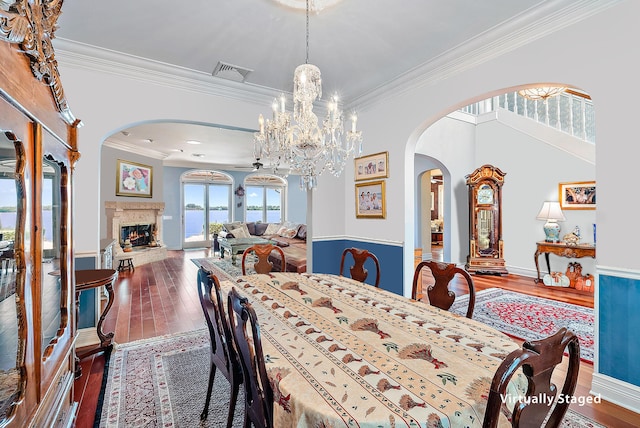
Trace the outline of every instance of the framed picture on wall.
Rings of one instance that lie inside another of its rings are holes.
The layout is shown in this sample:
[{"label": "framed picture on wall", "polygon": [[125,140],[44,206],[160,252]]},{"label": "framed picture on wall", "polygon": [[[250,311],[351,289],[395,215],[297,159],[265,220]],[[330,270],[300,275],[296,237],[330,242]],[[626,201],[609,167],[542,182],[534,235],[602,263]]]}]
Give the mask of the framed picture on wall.
[{"label": "framed picture on wall", "polygon": [[562,209],[569,210],[588,210],[596,208],[596,185],[595,181],[584,181],[580,182],[573,182],[559,183],[559,200]]},{"label": "framed picture on wall", "polygon": [[389,176],[388,167],[388,152],[383,152],[356,158],[354,159],[355,165],[355,181],[366,180],[380,178],[386,178]]},{"label": "framed picture on wall", "polygon": [[144,197],[148,198],[152,197],[152,167],[145,165],[133,162],[118,159],[116,173],[116,195],[121,196]]},{"label": "framed picture on wall", "polygon": [[385,183],[382,179],[378,181],[374,181],[361,183],[356,183],[355,187],[356,197],[356,218],[385,218],[386,214],[385,193]]}]

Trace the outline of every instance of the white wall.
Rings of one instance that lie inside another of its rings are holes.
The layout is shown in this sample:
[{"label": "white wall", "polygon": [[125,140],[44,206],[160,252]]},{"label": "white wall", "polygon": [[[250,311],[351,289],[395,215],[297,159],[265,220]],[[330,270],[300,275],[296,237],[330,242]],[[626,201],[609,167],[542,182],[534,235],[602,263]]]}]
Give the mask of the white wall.
[{"label": "white wall", "polygon": [[[354,218],[353,164],[349,163],[342,178],[323,176],[314,195],[314,217],[317,222],[314,234],[321,236],[345,235],[394,243],[406,242],[405,283],[410,282],[413,253],[414,195],[414,157],[416,142],[425,129],[447,113],[467,104],[524,84],[545,81],[566,83],[584,89],[592,95],[596,109],[597,149],[598,193],[598,263],[613,267],[637,268],[640,263],[631,248],[632,242],[638,241],[640,230],[628,225],[635,224],[635,202],[623,194],[621,183],[628,182],[640,149],[638,144],[629,144],[636,132],[635,102],[627,90],[636,83],[635,64],[637,57],[634,41],[640,37],[640,29],[633,20],[640,10],[638,2],[625,1],[598,15],[511,52],[466,70],[446,75],[435,83],[416,85],[410,90],[386,95],[381,102],[359,109],[366,154],[389,150],[390,176],[387,180],[387,219],[365,220]],[[137,122],[161,119],[191,120],[248,128],[255,127],[255,119],[268,103],[244,101],[123,77],[113,73],[92,71],[77,63],[64,63],[64,56],[59,55],[60,69],[67,97],[74,112],[86,124],[79,132],[79,148],[82,156],[76,167],[76,209],[74,230],[77,253],[96,252],[99,240],[98,220],[101,209],[96,191],[100,175],[100,144],[107,135]],[[335,212],[345,212],[344,221],[336,218]],[[626,236],[622,241],[615,236]],[[616,78],[610,78],[613,69]]]},{"label": "white wall", "polygon": [[[558,82],[584,89],[592,96],[596,110],[597,152],[596,176],[598,185],[598,264],[623,269],[639,269],[640,263],[632,246],[640,239],[640,229],[628,226],[636,223],[638,203],[625,196],[619,183],[628,182],[636,166],[640,145],[629,143],[636,133],[635,98],[629,96],[628,88],[636,85],[634,62],[639,60],[635,42],[640,36],[640,28],[633,17],[640,15],[640,2],[625,1],[589,19],[472,68],[452,74],[434,83],[413,87],[411,91],[388,94],[384,100],[360,112],[360,121],[368,152],[388,150],[391,167],[387,185],[389,205],[401,208],[377,224],[376,235],[390,240],[404,235],[405,267],[404,273],[405,293],[409,293],[413,267],[414,183],[415,178],[413,168],[416,143],[423,130],[447,113],[459,107],[512,89],[521,85],[539,82]],[[363,237],[372,236],[372,231],[353,217],[347,216],[345,228]],[[346,192],[346,206],[354,204],[353,195]],[[352,175],[351,170],[347,175],[347,183]]]},{"label": "white wall", "polygon": [[[493,164],[506,173],[503,189],[503,233],[505,261],[510,272],[528,275],[535,275],[535,266],[533,256],[536,249],[535,242],[544,240],[543,221],[535,219],[544,201],[558,201],[558,183],[570,181],[587,181],[595,179],[595,165],[580,159],[566,152],[513,128],[506,126],[496,119],[478,124],[476,136],[477,143],[476,158],[478,166],[487,163]],[[595,210],[576,211],[564,210],[566,221],[561,223],[561,236],[573,230],[576,225],[581,229],[583,242],[592,242],[592,226],[595,221]],[[550,256],[551,270],[565,272],[569,259]],[[584,267],[581,272],[595,274],[595,260],[590,258],[576,260]],[[540,257],[541,274],[546,271],[544,257]],[[567,135],[565,139],[574,139]]]},{"label": "white wall", "polygon": [[[443,257],[445,261],[460,264],[465,264],[468,253],[468,203],[467,199],[468,191],[465,181],[465,176],[479,166],[475,161],[476,145],[475,136],[476,128],[474,124],[449,117],[445,117],[432,125],[421,135],[416,145],[415,152],[436,159],[442,163],[444,181],[445,205],[445,234],[451,238],[445,243]],[[415,173],[421,173],[417,169]]]},{"label": "white wall", "polygon": [[[152,120],[183,120],[226,125],[252,129],[256,126],[256,117],[269,106],[269,102],[255,103],[173,87],[120,76],[116,74],[88,69],[76,63],[65,64],[61,60],[60,69],[67,98],[74,114],[83,121],[84,125],[79,131],[79,149],[81,157],[77,164],[74,184],[75,202],[74,234],[76,255],[98,253],[100,231],[99,221],[102,210],[98,192],[102,173],[101,156],[101,144],[106,137],[119,130],[140,122]],[[105,160],[106,176],[110,175],[112,160]]]}]

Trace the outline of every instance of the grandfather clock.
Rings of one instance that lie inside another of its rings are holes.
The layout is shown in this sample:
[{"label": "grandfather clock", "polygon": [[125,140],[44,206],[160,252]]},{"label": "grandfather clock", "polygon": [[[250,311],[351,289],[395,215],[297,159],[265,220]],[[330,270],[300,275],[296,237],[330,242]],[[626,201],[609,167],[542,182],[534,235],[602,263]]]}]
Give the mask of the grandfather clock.
[{"label": "grandfather clock", "polygon": [[470,234],[469,254],[466,266],[468,272],[478,274],[508,274],[503,256],[501,193],[505,174],[498,168],[491,165],[483,165],[466,177],[469,195],[469,214]]}]

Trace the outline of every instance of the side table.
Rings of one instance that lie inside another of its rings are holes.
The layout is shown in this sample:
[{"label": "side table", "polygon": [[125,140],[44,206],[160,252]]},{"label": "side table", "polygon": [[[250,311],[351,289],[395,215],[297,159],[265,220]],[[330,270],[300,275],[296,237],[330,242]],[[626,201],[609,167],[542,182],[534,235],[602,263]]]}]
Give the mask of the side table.
[{"label": "side table", "polygon": [[79,311],[79,298],[80,292],[104,286],[108,294],[108,300],[106,305],[101,314],[96,327],[98,336],[100,340],[100,345],[96,347],[76,355],[76,378],[82,376],[81,368],[79,360],[88,356],[111,348],[114,336],[114,332],[104,333],[102,327],[105,319],[114,302],[114,294],[113,285],[118,276],[118,272],[113,269],[96,269],[94,270],[75,270],[76,286],[76,322],[77,322]]},{"label": "side table", "polygon": [[563,242],[554,243],[542,241],[536,243],[536,250],[534,257],[537,273],[536,283],[539,283],[541,280],[539,264],[539,255],[544,252],[548,272],[551,273],[549,258],[549,254],[554,254],[561,257],[572,258],[590,257],[595,258],[596,253],[596,249],[595,245],[588,244],[568,245]]}]

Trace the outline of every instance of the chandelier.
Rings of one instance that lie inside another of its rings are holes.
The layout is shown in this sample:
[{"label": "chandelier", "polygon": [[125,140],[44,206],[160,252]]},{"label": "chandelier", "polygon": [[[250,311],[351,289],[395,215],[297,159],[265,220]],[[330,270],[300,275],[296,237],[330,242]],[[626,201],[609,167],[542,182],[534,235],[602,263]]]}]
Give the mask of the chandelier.
[{"label": "chandelier", "polygon": [[272,105],[272,119],[265,120],[261,113],[259,117],[259,131],[254,134],[254,154],[257,159],[265,159],[277,175],[286,166],[300,174],[300,189],[311,190],[317,186],[317,178],[326,169],[336,176],[341,174],[348,158],[356,153],[361,153],[362,138],[361,131],[356,130],[357,117],[354,112],[351,116],[351,129],[345,132],[343,113],[340,108],[337,96],[331,97],[327,104],[327,113],[321,124],[313,109],[313,102],[322,97],[321,77],[320,68],[308,63],[309,53],[309,0],[306,0],[306,62],[295,69],[294,76],[293,103],[293,115],[286,111],[286,99],[283,93]]},{"label": "chandelier", "polygon": [[542,86],[540,87],[536,87],[523,89],[518,91],[519,94],[525,98],[532,100],[545,100],[552,97],[559,95],[567,90],[567,87],[557,86]]}]

